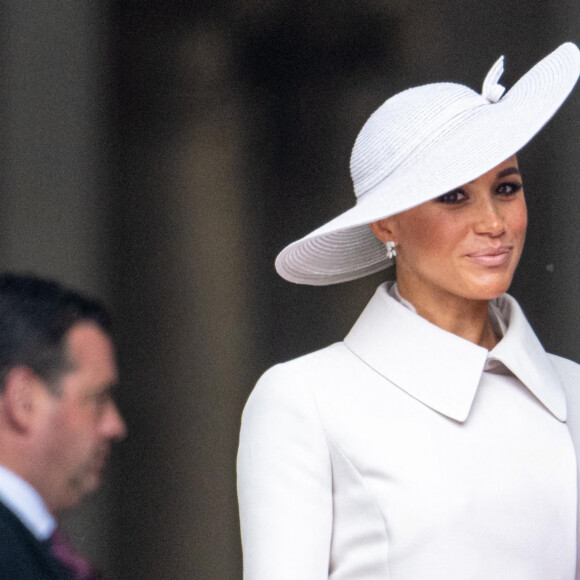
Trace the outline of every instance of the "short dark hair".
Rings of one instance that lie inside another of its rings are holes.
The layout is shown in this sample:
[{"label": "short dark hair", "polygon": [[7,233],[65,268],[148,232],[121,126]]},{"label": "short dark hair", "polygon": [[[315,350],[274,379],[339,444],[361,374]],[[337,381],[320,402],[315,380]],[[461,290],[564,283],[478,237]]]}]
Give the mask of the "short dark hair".
[{"label": "short dark hair", "polygon": [[66,334],[73,325],[80,322],[93,322],[109,335],[111,334],[111,322],[109,314],[102,303],[63,286],[55,281],[41,278],[33,275],[6,274],[0,274],[0,392],[4,390],[5,379],[10,369],[16,366],[26,366],[36,373],[50,387],[57,389],[56,382],[69,367],[66,352]]}]

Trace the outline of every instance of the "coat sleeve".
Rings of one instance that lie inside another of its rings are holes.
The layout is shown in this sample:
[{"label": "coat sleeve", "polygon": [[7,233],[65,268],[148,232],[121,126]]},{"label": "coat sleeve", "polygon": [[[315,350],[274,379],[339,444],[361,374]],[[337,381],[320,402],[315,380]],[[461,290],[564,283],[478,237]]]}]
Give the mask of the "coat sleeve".
[{"label": "coat sleeve", "polygon": [[[577,479],[579,488],[578,495],[580,499],[580,365],[567,359],[554,355],[550,355],[551,360],[561,377],[566,395],[567,409],[567,418],[566,422],[572,439],[576,455],[576,461],[578,473]],[[580,547],[577,551],[577,563],[575,580],[580,580]],[[580,501],[578,504],[577,527],[577,537],[580,538]]]},{"label": "coat sleeve", "polygon": [[328,580],[332,521],[332,479],[329,453],[325,435],[311,391],[299,375],[287,367],[292,363],[271,368],[259,381],[249,399],[243,412],[238,457],[238,491],[244,564],[244,580]]}]

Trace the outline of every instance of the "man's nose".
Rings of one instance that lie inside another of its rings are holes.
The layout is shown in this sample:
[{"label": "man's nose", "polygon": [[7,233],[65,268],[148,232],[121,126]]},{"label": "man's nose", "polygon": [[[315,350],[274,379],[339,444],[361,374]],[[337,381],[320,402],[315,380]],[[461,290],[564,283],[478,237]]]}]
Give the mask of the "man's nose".
[{"label": "man's nose", "polygon": [[127,427],[118,408],[114,402],[110,401],[107,409],[102,419],[102,431],[108,439],[121,440],[125,438],[127,434]]}]

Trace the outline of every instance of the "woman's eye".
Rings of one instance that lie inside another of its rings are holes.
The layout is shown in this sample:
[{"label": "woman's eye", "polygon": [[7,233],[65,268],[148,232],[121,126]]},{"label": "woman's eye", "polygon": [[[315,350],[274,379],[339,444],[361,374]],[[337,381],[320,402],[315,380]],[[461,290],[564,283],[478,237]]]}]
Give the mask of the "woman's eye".
[{"label": "woman's eye", "polygon": [[497,188],[497,194],[508,196],[513,195],[522,189],[522,183],[518,182],[505,182],[500,184]]},{"label": "woman's eye", "polygon": [[456,190],[453,190],[435,199],[438,203],[451,204],[456,204],[464,201],[467,197],[464,191],[460,189]]}]

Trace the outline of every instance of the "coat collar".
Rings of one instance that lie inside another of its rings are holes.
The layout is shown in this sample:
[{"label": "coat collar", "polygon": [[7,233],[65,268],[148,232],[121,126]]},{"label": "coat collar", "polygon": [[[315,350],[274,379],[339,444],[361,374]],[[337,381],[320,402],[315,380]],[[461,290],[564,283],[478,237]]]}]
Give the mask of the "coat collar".
[{"label": "coat collar", "polygon": [[413,312],[389,295],[387,283],[381,285],[344,341],[346,345],[355,355],[381,375],[416,399],[438,412],[460,422],[465,421],[469,414],[487,361],[500,361],[514,374],[559,421],[566,421],[566,401],[560,378],[516,301],[509,294],[492,301],[492,306],[505,322],[507,330],[502,340],[490,351],[439,328]]}]

